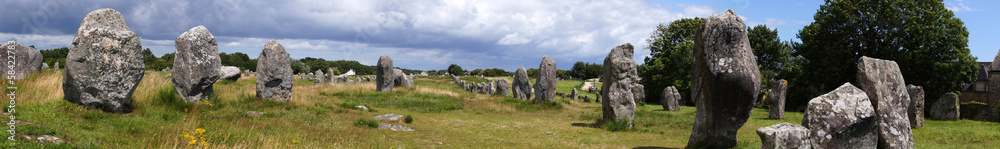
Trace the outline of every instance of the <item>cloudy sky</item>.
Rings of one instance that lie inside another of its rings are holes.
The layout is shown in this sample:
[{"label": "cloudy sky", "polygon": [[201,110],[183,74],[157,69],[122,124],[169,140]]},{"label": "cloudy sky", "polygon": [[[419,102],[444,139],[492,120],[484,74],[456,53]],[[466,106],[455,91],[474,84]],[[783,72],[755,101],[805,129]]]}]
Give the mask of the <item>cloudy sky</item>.
[{"label": "cloudy sky", "polygon": [[[705,17],[732,9],[742,16],[748,27],[763,23],[778,30],[781,40],[795,40],[795,33],[811,21],[822,0],[801,1],[797,0],[763,1],[751,0],[688,1],[662,0],[583,1],[579,0],[457,1],[450,0],[436,1],[368,1],[293,0],[277,2],[235,0],[205,1],[171,0],[164,1],[136,0],[81,1],[71,0],[40,1],[36,0],[0,0],[0,39],[17,41],[43,49],[68,47],[83,18],[90,12],[102,8],[112,8],[122,13],[130,29],[141,37],[143,48],[151,48],[157,56],[174,52],[174,39],[185,31],[199,25],[205,25],[217,39],[221,53],[243,52],[255,59],[266,41],[274,39],[283,45],[293,58],[315,57],[330,60],[355,60],[367,65],[374,65],[380,55],[392,56],[396,67],[424,70],[444,70],[450,64],[458,64],[466,69],[483,68],[501,68],[512,71],[518,67],[537,68],[542,56],[552,56],[556,61],[559,69],[569,69],[575,61],[601,63],[611,48],[626,43],[636,45],[635,59],[639,64],[649,52],[646,48],[646,40],[657,24],[670,22],[682,18]],[[997,1],[945,0],[946,6],[965,22],[970,32],[970,48],[981,61],[991,61],[1000,47],[995,36],[1000,30],[993,27],[995,19],[990,6],[1000,6]]]}]

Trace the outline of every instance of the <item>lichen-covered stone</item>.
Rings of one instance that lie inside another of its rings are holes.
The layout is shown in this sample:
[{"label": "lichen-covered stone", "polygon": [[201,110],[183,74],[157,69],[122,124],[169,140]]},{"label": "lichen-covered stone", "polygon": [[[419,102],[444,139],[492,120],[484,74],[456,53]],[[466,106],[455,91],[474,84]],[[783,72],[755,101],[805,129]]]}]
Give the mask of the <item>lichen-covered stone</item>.
[{"label": "lichen-covered stone", "polygon": [[391,92],[394,86],[395,86],[394,81],[395,76],[394,71],[392,59],[386,55],[381,55],[377,63],[376,70],[376,90],[383,92]]},{"label": "lichen-covered stone", "polygon": [[221,77],[224,79],[229,80],[233,80],[233,81],[237,80],[242,76],[241,72],[238,67],[230,66],[222,66],[220,69]]},{"label": "lichen-covered stone", "polygon": [[783,79],[775,81],[769,94],[767,99],[770,106],[769,109],[769,114],[768,118],[773,119],[782,119],[784,114],[785,97],[785,93],[787,86],[787,81]]},{"label": "lichen-covered stone", "polygon": [[729,148],[737,145],[736,133],[746,122],[752,112],[754,101],[760,87],[760,74],[749,43],[745,25],[742,19],[731,10],[708,17],[699,27],[694,42],[692,70],[691,96],[697,107],[695,120],[692,133],[689,139],[688,147],[695,148]]},{"label": "lichen-covered stone", "polygon": [[612,49],[605,59],[603,64],[604,72],[602,79],[603,84],[602,89],[603,95],[605,100],[602,101],[602,107],[603,119],[605,122],[618,121],[626,121],[629,129],[631,128],[636,108],[635,97],[636,83],[638,79],[636,64],[633,59],[634,48],[629,42]]},{"label": "lichen-covered stone", "polygon": [[221,78],[221,60],[218,54],[218,50],[217,43],[213,35],[203,26],[197,26],[185,32],[175,39],[176,54],[174,60],[171,78],[176,92],[187,102],[198,103],[203,99],[207,98],[213,94],[213,84]]},{"label": "lichen-covered stone", "polygon": [[924,94],[923,87],[912,85],[907,85],[907,89],[911,100],[910,101],[907,114],[909,118],[910,124],[912,128],[919,128],[923,126],[924,122],[923,123],[924,116],[923,112],[924,108],[924,99],[925,95]]},{"label": "lichen-covered stone", "polygon": [[[0,62],[0,68],[4,69],[2,76],[5,79],[13,78],[15,80],[22,79],[29,74],[40,71],[45,63],[43,63],[43,57],[39,51],[31,47],[25,46],[17,42],[12,41],[0,45],[0,57],[4,58],[5,62]],[[15,66],[10,66],[7,60],[11,60],[11,56]],[[13,69],[13,75],[7,70]],[[56,69],[58,69],[58,62],[56,62]]]},{"label": "lichen-covered stone", "polygon": [[140,38],[126,26],[123,16],[119,12],[108,8],[91,11],[84,19],[72,43],[66,59],[67,65],[64,76],[63,85],[64,99],[73,103],[100,109],[105,112],[122,113],[131,113],[133,106],[130,100],[136,88],[144,76],[145,67],[141,50]]},{"label": "lichen-covered stone", "polygon": [[859,86],[866,92],[875,109],[878,128],[879,148],[913,148],[913,142],[911,129],[907,112],[910,98],[906,88],[904,79],[897,64],[893,61],[877,59],[864,56],[858,61],[858,71],[857,73]]},{"label": "lichen-covered stone", "polygon": [[841,148],[848,149],[875,148],[877,144],[876,121],[876,117],[874,109],[866,93],[849,83],[844,84],[831,92],[819,96],[810,100],[803,121],[802,125],[810,130],[810,142],[812,148]]},{"label": "lichen-covered stone", "polygon": [[757,133],[761,139],[762,145],[762,149],[810,149],[811,145],[809,137],[810,137],[810,133],[809,129],[800,125],[793,124],[789,123],[782,123],[760,128],[756,130]]},{"label": "lichen-covered stone", "polygon": [[515,72],[514,78],[512,82],[512,93],[514,97],[522,100],[526,100],[530,99],[533,92],[529,80],[526,70],[522,67],[519,67]]},{"label": "lichen-covered stone", "polygon": [[260,99],[280,101],[286,102],[292,99],[292,91],[294,79],[291,68],[289,55],[283,47],[283,46],[272,39],[265,44],[259,57],[255,74],[257,78],[256,87],[257,88],[256,97]]},{"label": "lichen-covered stone", "polygon": [[553,100],[555,96],[556,79],[556,64],[554,60],[548,56],[543,56],[542,60],[539,67],[538,77],[534,86],[535,97],[533,101],[535,103],[540,103],[549,102]]},{"label": "lichen-covered stone", "polygon": [[960,117],[959,99],[957,95],[953,93],[946,93],[939,98],[934,104],[931,108],[933,108],[931,111],[931,115],[933,119],[938,120],[954,121],[958,121]]},{"label": "lichen-covered stone", "polygon": [[661,103],[665,111],[674,111],[679,110],[679,105],[680,107],[678,100],[680,100],[680,95],[678,91],[675,86],[670,86],[666,88],[665,88],[663,92],[662,99]]}]

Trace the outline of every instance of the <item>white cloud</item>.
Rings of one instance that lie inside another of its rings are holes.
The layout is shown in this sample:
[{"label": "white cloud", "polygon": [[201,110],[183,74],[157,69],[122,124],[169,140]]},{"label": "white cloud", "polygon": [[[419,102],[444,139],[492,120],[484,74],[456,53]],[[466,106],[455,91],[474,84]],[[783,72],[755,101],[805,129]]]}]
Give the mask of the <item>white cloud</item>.
[{"label": "white cloud", "polygon": [[678,4],[678,6],[682,7],[684,11],[683,10],[684,14],[692,15],[697,16],[707,16],[716,13],[716,10],[706,5],[694,5],[682,4]]},{"label": "white cloud", "polygon": [[966,5],[967,1],[961,0],[953,0],[950,2],[945,2],[946,8],[954,12],[969,11],[977,11],[977,9],[974,9]]},{"label": "white cloud", "polygon": [[513,34],[508,34],[506,35],[498,41],[497,40],[496,44],[503,45],[519,45],[528,43],[532,41],[532,39],[529,39],[519,36],[518,33],[511,33]]},{"label": "white cloud", "polygon": [[[156,54],[173,52],[173,38],[194,26],[204,25],[210,29],[220,44],[220,52],[244,52],[254,57],[267,40],[276,39],[285,46],[293,58],[316,57],[333,60],[340,59],[354,59],[367,64],[373,64],[381,54],[392,55],[404,68],[421,69],[440,69],[452,63],[460,63],[471,68],[482,67],[486,68],[497,67],[512,70],[518,66],[534,66],[542,55],[548,55],[560,62],[600,62],[612,47],[626,43],[636,44],[636,55],[639,59],[649,52],[642,52],[644,41],[658,24],[689,17],[704,17],[716,13],[717,9],[704,5],[679,4],[667,7],[641,0],[598,1],[576,0],[555,1],[537,0],[513,1],[466,1],[450,0],[428,1],[347,1],[299,0],[280,3],[256,1],[216,1],[205,3],[198,1],[139,1],[132,3],[107,3],[124,14],[130,28],[142,37],[144,46],[152,48]],[[57,40],[36,41],[57,47],[69,46],[73,35],[59,35]],[[77,9],[87,9],[94,6],[88,5]],[[564,70],[571,65],[560,65]],[[506,61],[513,64],[500,63]]]}]

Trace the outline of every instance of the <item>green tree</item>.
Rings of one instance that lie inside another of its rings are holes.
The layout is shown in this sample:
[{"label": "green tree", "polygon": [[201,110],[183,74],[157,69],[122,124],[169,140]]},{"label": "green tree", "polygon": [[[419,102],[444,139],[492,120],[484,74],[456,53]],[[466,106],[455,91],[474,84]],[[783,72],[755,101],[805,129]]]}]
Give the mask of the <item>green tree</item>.
[{"label": "green tree", "polygon": [[649,57],[644,58],[644,64],[638,67],[639,76],[643,79],[639,82],[645,86],[647,99],[660,99],[663,89],[669,86],[676,86],[683,100],[690,100],[688,93],[690,93],[691,78],[692,52],[694,45],[694,40],[698,27],[705,20],[702,18],[683,18],[672,22],[667,25],[661,24],[652,32],[650,38],[646,40],[649,44],[647,48],[651,52]]},{"label": "green tree", "polygon": [[484,74],[483,73],[483,69],[475,69],[469,73],[471,74],[469,75],[473,75],[475,76]]},{"label": "green tree", "polygon": [[[960,84],[972,81],[976,68],[975,57],[971,56],[967,47],[968,32],[961,20],[955,17],[952,11],[948,10],[940,0],[913,0],[909,1],[897,0],[884,1],[880,0],[827,0],[814,16],[815,21],[801,29],[798,35],[802,42],[796,49],[804,59],[804,77],[789,83],[800,83],[800,87],[789,88],[790,100],[806,100],[831,90],[845,82],[856,83],[857,61],[861,56],[865,56],[895,61],[899,66],[906,83],[923,86],[926,94],[925,103],[934,103],[938,97],[947,92],[953,92],[959,89]],[[793,107],[802,105],[785,105]]]},{"label": "green tree", "polygon": [[447,73],[458,76],[460,76],[464,74],[465,70],[461,69],[463,68],[461,67],[456,64],[452,64],[448,67],[447,72]]},{"label": "green tree", "polygon": [[751,47],[755,56],[761,75],[761,85],[762,89],[770,89],[773,82],[779,79],[788,79],[786,78],[778,78],[778,75],[785,69],[785,65],[791,56],[792,49],[789,42],[783,42],[779,39],[777,30],[771,30],[765,25],[759,25],[749,28],[747,32]]},{"label": "green tree", "polygon": [[68,54],[69,49],[66,47],[62,47],[58,48],[45,50],[40,50],[41,55],[42,54],[43,58],[43,62],[48,64],[53,67],[55,62],[59,62],[61,66],[59,67],[65,68],[66,61],[65,61]]},{"label": "green tree", "polygon": [[570,70],[573,77],[579,79],[585,79],[594,78],[598,77],[603,74],[603,65],[594,63],[589,63],[581,62],[577,61]]}]

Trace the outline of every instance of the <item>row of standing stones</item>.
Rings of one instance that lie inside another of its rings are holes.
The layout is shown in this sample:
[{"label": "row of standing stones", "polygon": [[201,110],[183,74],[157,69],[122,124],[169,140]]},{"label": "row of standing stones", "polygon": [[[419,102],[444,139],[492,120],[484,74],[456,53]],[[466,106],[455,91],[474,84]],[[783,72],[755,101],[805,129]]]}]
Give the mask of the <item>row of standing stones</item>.
[{"label": "row of standing stones", "polygon": [[[145,68],[140,51],[141,46],[139,37],[127,27],[121,14],[117,11],[105,8],[90,12],[84,19],[74,39],[67,57],[67,61],[63,85],[64,99],[70,102],[112,113],[129,113],[134,109],[130,99],[143,76]],[[213,83],[221,79],[235,80],[242,76],[238,67],[222,66],[218,53],[217,43],[213,35],[203,26],[197,26],[181,34],[175,41],[176,55],[173,69],[163,69],[170,72],[174,89],[185,101],[197,103],[211,96]],[[281,101],[290,101],[293,77],[288,55],[283,47],[272,39],[266,43],[258,59],[257,70],[257,98]],[[242,73],[249,76],[249,70]]]},{"label": "row of standing stones", "polygon": [[[810,100],[802,125],[785,123],[758,129],[765,148],[781,147],[790,148],[913,148],[911,128],[921,127],[923,119],[923,88],[911,85],[906,86],[898,67],[893,61],[862,57],[858,63],[858,78],[861,89],[847,83],[833,91]],[[736,145],[736,132],[749,117],[760,82],[760,77],[751,53],[742,21],[732,10],[709,17],[700,27],[695,42],[692,88],[692,99],[697,107],[696,119],[688,147],[731,147]],[[66,101],[109,112],[128,113],[133,109],[129,99],[142,78],[144,69],[139,38],[126,26],[121,14],[112,9],[99,9],[88,14],[77,33],[68,56],[63,85]],[[237,79],[241,76],[238,68],[220,65],[216,40],[204,26],[198,26],[182,34],[176,40],[177,53],[172,78],[176,90],[187,102],[198,102],[212,95],[212,84],[221,78]],[[597,94],[603,108],[604,121],[627,121],[630,128],[642,86],[637,83],[636,63],[632,60],[633,48],[630,43],[613,48],[605,59],[602,91]],[[258,59],[257,72],[257,97],[263,99],[290,101],[293,77],[288,55],[281,45],[272,40],[266,43]],[[526,72],[522,66],[515,73],[510,92],[516,98],[527,100],[535,94],[534,103],[550,102],[555,95],[555,62],[546,55],[540,65],[540,74],[533,89],[529,83]],[[41,55],[38,51],[15,42],[4,43],[1,48],[14,53],[3,52],[0,57],[9,54],[28,55],[18,60],[14,76],[4,72],[3,77],[21,78],[43,68]],[[382,55],[377,65],[376,90],[390,93],[392,87],[412,85],[412,78],[393,68],[391,58]],[[948,93],[932,106],[931,118],[943,120],[958,120],[957,94]],[[771,106],[769,118],[782,119],[786,80],[776,82],[768,99]],[[663,108],[670,111],[679,109],[680,95],[673,86],[664,89]],[[506,80],[498,80],[497,88],[506,88]],[[244,70],[245,75],[252,73]]]},{"label": "row of standing stones", "polygon": [[[763,143],[762,148],[914,148],[911,128],[923,127],[923,87],[911,85],[907,86],[897,64],[893,61],[866,57],[862,57],[858,62],[858,69],[857,73],[859,88],[847,83],[828,93],[810,100],[801,125],[784,123],[758,129],[757,132]],[[760,86],[760,77],[749,44],[742,19],[731,10],[723,13],[712,15],[701,24],[696,35],[692,73],[692,99],[697,107],[695,124],[687,148],[727,148],[736,146],[736,132],[748,119]],[[932,118],[944,120],[958,120],[957,97],[953,92],[942,97],[932,108]],[[780,80],[775,82],[768,98],[770,106],[768,117],[774,119],[783,119],[784,96],[788,81]],[[663,101],[665,110],[675,110],[674,104],[679,96],[673,87],[665,88]],[[606,69],[606,76],[616,77]],[[606,60],[605,67],[609,66]]]},{"label": "row of standing stones", "polygon": [[[802,125],[784,123],[757,129],[765,148],[914,148],[911,129],[921,127],[923,123],[923,87],[911,85],[906,86],[898,67],[894,61],[863,57],[858,62],[858,74],[860,89],[848,83],[828,93],[810,100]],[[695,41],[692,87],[692,99],[697,107],[695,124],[688,144],[688,148],[726,148],[735,146],[737,130],[745,124],[749,117],[760,86],[759,70],[753,56],[742,19],[731,10],[720,14],[713,15],[700,25]],[[606,99],[602,102],[603,122],[624,121],[631,128],[637,103],[641,102],[642,86],[637,84],[636,65],[632,59],[633,49],[630,43],[613,48],[604,61],[603,89],[597,95]],[[554,84],[545,84],[555,75],[546,75],[545,70],[554,67],[554,62],[549,65],[550,58],[545,56],[540,66],[541,72],[534,88],[529,83],[527,74],[523,67],[515,71],[512,87],[512,96],[526,101],[535,92],[535,103],[545,102],[553,98],[545,91],[551,91]],[[787,81],[779,80],[774,83],[766,103],[770,105],[768,119],[782,119],[784,115],[785,93],[787,89]],[[944,120],[957,120],[957,96],[950,92],[935,104],[932,114],[932,118]],[[675,86],[665,87],[661,102],[665,111],[675,111],[684,103]],[[455,82],[467,90],[478,91],[487,83],[467,84],[456,76],[452,76]]]}]

